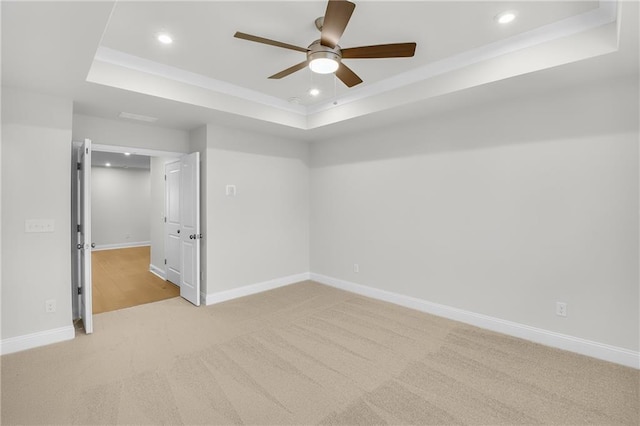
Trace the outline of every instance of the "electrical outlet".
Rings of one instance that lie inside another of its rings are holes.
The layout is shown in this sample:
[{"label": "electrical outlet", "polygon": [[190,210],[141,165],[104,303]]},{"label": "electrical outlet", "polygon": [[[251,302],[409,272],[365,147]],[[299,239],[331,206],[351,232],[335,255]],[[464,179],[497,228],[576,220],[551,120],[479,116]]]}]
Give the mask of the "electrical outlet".
[{"label": "electrical outlet", "polygon": [[56,311],[56,300],[54,299],[50,299],[45,302],[45,312],[50,313],[52,313]]},{"label": "electrical outlet", "polygon": [[557,302],[556,305],[556,315],[563,317],[567,317],[567,303],[563,302]]},{"label": "electrical outlet", "polygon": [[354,264],[353,268],[354,272],[355,273],[359,273],[359,264]]}]

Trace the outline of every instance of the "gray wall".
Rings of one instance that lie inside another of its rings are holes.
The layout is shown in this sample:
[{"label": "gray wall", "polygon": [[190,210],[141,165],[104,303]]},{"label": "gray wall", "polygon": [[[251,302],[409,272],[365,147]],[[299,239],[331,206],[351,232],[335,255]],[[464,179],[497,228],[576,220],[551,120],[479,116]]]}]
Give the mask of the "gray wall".
[{"label": "gray wall", "polygon": [[[214,293],[302,273],[309,272],[309,209],[308,148],[305,143],[216,125],[207,125],[206,164],[207,226],[206,234],[207,246],[207,294]],[[237,197],[225,196],[225,187],[229,184],[236,185]]]},{"label": "gray wall", "polygon": [[[638,81],[622,81],[464,110],[347,137],[313,143],[311,150],[311,268],[312,272],[494,317],[637,351],[639,347],[638,240]],[[568,302],[568,318],[555,316],[555,301]],[[360,273],[355,273],[352,264],[359,263]]]},{"label": "gray wall", "polygon": [[[638,185],[638,82],[619,81],[448,113],[361,134],[313,143],[311,149],[304,143],[211,124],[189,133],[74,115],[73,139],[91,138],[97,143],[186,152],[197,149],[203,152],[203,174],[206,294],[210,294],[308,271],[557,332],[638,351]],[[4,88],[2,95],[2,339],[71,325],[70,247],[71,101]],[[25,219],[54,218],[56,227],[54,233],[24,234]],[[561,319],[553,314],[556,300],[568,302],[569,317]],[[57,313],[45,314],[44,301],[57,299]],[[237,185],[237,197],[225,197],[225,184]],[[137,137],[124,135],[130,125]],[[353,273],[353,263],[360,264],[360,273]]]},{"label": "gray wall", "polygon": [[125,246],[129,244],[150,242],[150,219],[151,197],[150,171],[146,169],[102,167],[94,166],[92,170],[92,177],[91,181],[92,189],[91,211],[92,239],[98,249],[102,246]]},{"label": "gray wall", "polygon": [[88,137],[95,144],[151,149],[162,151],[185,153],[189,152],[189,140],[187,131],[165,128],[134,123],[124,120],[113,120],[77,114],[73,114],[73,140],[81,141]]},{"label": "gray wall", "polygon": [[[71,135],[72,103],[68,100],[2,87],[2,94],[2,275],[2,298],[1,302],[2,330],[2,339],[65,327],[72,327],[71,292],[71,218]],[[54,233],[25,233],[25,223],[26,219],[53,219],[55,223]],[[57,306],[56,313],[45,313],[45,300],[55,299]]]}]

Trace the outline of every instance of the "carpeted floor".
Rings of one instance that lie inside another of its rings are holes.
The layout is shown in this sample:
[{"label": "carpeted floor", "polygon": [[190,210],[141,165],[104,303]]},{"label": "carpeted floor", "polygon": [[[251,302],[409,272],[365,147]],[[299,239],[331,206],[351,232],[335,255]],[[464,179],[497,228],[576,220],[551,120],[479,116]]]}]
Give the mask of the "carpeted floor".
[{"label": "carpeted floor", "polygon": [[79,335],[72,341],[2,357],[2,424],[469,424],[639,424],[640,371],[537,345],[313,283],[305,282],[213,306],[197,308],[178,298],[94,316],[95,335]]}]

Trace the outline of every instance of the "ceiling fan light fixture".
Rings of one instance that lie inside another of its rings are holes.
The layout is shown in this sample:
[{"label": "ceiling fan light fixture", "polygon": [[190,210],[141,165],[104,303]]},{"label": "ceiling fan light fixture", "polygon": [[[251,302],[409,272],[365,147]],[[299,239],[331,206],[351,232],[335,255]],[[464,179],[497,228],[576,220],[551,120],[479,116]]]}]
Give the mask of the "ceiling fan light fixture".
[{"label": "ceiling fan light fixture", "polygon": [[308,57],[309,61],[309,68],[314,72],[320,74],[325,74],[334,73],[339,67],[339,57],[335,53],[328,51],[321,51],[319,52],[310,53]]}]

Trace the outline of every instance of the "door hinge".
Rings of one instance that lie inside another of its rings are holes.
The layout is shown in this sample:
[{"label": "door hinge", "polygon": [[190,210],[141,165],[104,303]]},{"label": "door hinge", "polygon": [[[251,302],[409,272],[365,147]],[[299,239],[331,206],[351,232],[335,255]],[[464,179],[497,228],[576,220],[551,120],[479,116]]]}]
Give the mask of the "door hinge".
[{"label": "door hinge", "polygon": [[165,216],[164,218],[164,222],[166,223],[167,222],[167,218]]},{"label": "door hinge", "polygon": [[80,295],[82,294],[82,287],[78,287],[77,290],[77,294]]},{"label": "door hinge", "polygon": [[77,232],[81,232],[81,225],[79,224],[77,224]]},{"label": "door hinge", "polygon": [[77,170],[82,170],[82,165],[81,163],[77,163]]},{"label": "door hinge", "polygon": [[164,178],[165,182],[167,180],[167,176],[165,173]]},{"label": "door hinge", "polygon": [[164,259],[164,263],[166,266],[167,262],[167,259]]}]

